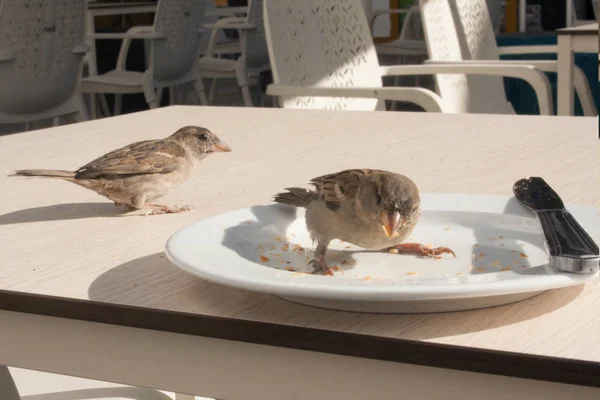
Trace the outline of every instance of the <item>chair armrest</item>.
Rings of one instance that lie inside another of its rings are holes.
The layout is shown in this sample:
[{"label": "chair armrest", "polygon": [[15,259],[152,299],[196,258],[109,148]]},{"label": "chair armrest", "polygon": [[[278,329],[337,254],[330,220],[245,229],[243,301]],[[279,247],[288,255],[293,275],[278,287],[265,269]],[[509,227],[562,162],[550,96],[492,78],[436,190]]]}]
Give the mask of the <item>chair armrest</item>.
[{"label": "chair armrest", "polygon": [[391,15],[419,13],[421,9],[417,6],[413,6],[408,8],[390,9],[385,9],[373,10],[370,14],[371,18],[369,22],[370,31],[372,32],[375,20],[379,17],[383,15]]},{"label": "chair armrest", "polygon": [[435,93],[426,89],[420,88],[382,87],[331,87],[309,86],[296,86],[276,84],[271,84],[267,86],[267,94],[273,96],[300,96],[325,97],[371,98],[381,100],[390,100],[410,102],[418,105],[429,112],[442,112],[442,99]]},{"label": "chair armrest", "polygon": [[91,51],[91,47],[89,45],[85,44],[80,44],[73,47],[72,53],[78,55],[84,55],[89,52]]},{"label": "chair armrest", "polygon": [[85,38],[92,39],[149,39],[153,40],[160,39],[164,38],[165,36],[155,31],[154,30],[153,26],[137,26],[130,28],[126,33],[99,33],[87,34]]},{"label": "chair armrest", "polygon": [[248,6],[242,6],[240,7],[219,7],[215,9],[211,10],[207,10],[205,13],[206,16],[235,16],[241,14],[248,14]]},{"label": "chair armrest", "polygon": [[12,61],[16,59],[17,57],[17,50],[13,48],[2,48],[4,49],[0,49],[0,62],[7,61]]},{"label": "chair armrest", "polygon": [[531,85],[535,92],[538,100],[541,115],[553,115],[553,107],[550,84],[544,73],[534,66],[509,62],[500,64],[491,60],[494,63],[488,63],[476,61],[448,61],[428,60],[425,64],[415,65],[384,66],[380,67],[380,72],[382,76],[399,76],[441,74],[455,74],[478,75],[509,77],[521,79],[525,81]]},{"label": "chair armrest", "polygon": [[540,46],[499,46],[498,51],[500,55],[508,55],[531,54],[557,54],[557,45],[542,45]]},{"label": "chair armrest", "polygon": [[245,22],[237,23],[233,22],[225,24],[221,24],[217,23],[211,24],[204,24],[204,28],[215,29],[252,29],[256,27],[254,24],[247,23]]}]

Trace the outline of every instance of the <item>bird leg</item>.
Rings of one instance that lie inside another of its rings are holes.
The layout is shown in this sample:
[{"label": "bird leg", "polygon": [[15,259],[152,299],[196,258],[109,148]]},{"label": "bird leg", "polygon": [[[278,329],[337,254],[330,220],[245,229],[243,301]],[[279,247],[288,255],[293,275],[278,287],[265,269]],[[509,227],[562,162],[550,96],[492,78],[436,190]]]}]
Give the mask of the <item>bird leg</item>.
[{"label": "bird leg", "polygon": [[147,203],[144,205],[153,209],[149,211],[144,215],[158,215],[168,213],[177,213],[191,211],[194,207],[191,205],[187,205],[179,207]]},{"label": "bird leg", "polygon": [[391,250],[396,250],[400,254],[414,254],[424,256],[438,256],[442,254],[447,253],[452,254],[456,258],[455,253],[450,248],[446,247],[441,247],[431,248],[419,243],[401,243],[394,246],[388,247],[382,251],[391,252]]},{"label": "bird leg", "polygon": [[320,274],[329,276],[333,276],[335,271],[344,272],[339,266],[329,267],[326,260],[326,253],[327,247],[330,241],[320,241],[318,244],[314,254],[315,258],[309,262],[309,265],[313,266],[314,269],[313,274]]}]

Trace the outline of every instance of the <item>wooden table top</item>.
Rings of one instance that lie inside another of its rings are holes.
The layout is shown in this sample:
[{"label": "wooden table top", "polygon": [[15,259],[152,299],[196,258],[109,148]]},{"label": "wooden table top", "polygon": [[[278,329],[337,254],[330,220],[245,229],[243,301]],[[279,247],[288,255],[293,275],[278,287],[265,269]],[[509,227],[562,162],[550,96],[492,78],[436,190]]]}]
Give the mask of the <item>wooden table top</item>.
[{"label": "wooden table top", "polygon": [[[488,309],[443,314],[381,315],[331,311],[293,304],[271,296],[219,286],[188,275],[171,264],[163,255],[165,241],[178,229],[201,218],[270,201],[275,192],[292,185],[304,185],[315,176],[352,167],[382,168],[403,173],[414,179],[422,192],[469,193],[512,196],[512,183],[525,176],[541,176],[558,191],[564,201],[597,207],[600,199],[598,124],[598,118],[485,115],[453,115],[430,113],[311,111],[253,108],[175,106],[140,113],[0,137],[0,237],[2,262],[0,268],[0,309],[5,309],[292,347],[445,367],[555,380],[600,385],[600,375],[593,376],[600,360],[597,337],[600,330],[600,285],[595,283],[551,291],[520,303]],[[166,137],[179,128],[187,124],[209,127],[233,148],[233,152],[214,154],[200,163],[192,178],[160,203],[196,205],[192,213],[153,216],[120,215],[112,203],[90,191],[59,180],[7,178],[14,169],[34,168],[75,169],[104,153],[134,141]]]}]

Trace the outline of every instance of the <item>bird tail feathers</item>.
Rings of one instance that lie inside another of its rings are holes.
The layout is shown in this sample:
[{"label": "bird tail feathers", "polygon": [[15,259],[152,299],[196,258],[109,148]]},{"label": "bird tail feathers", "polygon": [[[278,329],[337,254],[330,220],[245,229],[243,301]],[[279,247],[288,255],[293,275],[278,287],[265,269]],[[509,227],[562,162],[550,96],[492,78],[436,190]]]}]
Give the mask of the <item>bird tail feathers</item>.
[{"label": "bird tail feathers", "polygon": [[7,176],[39,177],[58,178],[63,179],[67,179],[71,178],[71,179],[75,177],[75,172],[71,171],[60,170],[38,169],[29,169],[25,170],[18,170],[14,172],[15,173]]},{"label": "bird tail feathers", "polygon": [[274,196],[274,201],[278,203],[296,206],[299,207],[306,207],[309,203],[315,199],[316,193],[310,190],[302,188],[292,187],[294,188],[286,188],[287,192],[281,193]]}]

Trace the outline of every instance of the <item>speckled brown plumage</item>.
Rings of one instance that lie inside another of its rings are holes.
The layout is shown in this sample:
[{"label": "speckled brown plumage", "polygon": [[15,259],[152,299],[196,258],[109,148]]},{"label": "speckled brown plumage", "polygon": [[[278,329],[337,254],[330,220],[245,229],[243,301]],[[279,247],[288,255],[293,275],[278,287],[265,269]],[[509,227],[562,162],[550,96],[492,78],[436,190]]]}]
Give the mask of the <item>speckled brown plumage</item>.
[{"label": "speckled brown plumage", "polygon": [[140,141],[112,151],[86,164],[75,171],[49,170],[33,169],[16,171],[12,176],[48,177],[69,181],[93,191],[112,200],[117,206],[121,206],[126,210],[138,210],[147,206],[152,208],[151,214],[157,214],[189,210],[192,206],[172,207],[151,203],[167,194],[186,181],[192,174],[198,161],[203,159],[212,152],[227,152],[232,150],[213,133],[207,129],[195,126],[185,126],[165,139]]},{"label": "speckled brown plumage", "polygon": [[314,178],[310,181],[316,189],[288,188],[286,192],[277,194],[274,199],[276,202],[306,208],[305,218],[307,227],[312,239],[318,243],[314,258],[311,262],[315,268],[315,273],[333,275],[333,270],[328,267],[325,258],[327,248],[332,239],[338,239],[351,243],[366,249],[387,250],[394,248],[400,253],[411,253],[423,255],[438,255],[444,253],[454,254],[450,249],[443,247],[431,249],[416,243],[402,243],[413,231],[419,220],[420,212],[420,200],[418,188],[414,182],[406,176],[387,171],[368,169],[350,169]]}]

